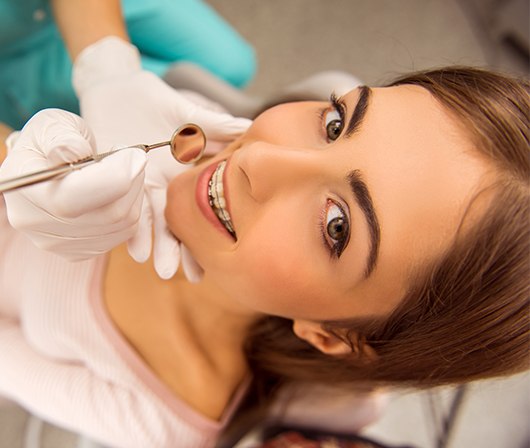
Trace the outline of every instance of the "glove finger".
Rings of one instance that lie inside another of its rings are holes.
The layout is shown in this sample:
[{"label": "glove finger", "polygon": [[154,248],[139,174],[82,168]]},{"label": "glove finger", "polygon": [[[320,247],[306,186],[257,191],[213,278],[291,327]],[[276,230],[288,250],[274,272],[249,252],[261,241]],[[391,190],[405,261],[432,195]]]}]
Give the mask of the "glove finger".
[{"label": "glove finger", "polygon": [[57,109],[46,109],[37,113],[27,122],[22,131],[11,133],[6,142],[10,156],[6,161],[6,175],[11,176],[21,175],[40,170],[56,165],[73,162],[95,154],[95,145],[93,136],[83,120],[77,115]]},{"label": "glove finger", "polygon": [[140,178],[139,181],[132,184],[130,191],[116,201],[101,208],[78,217],[72,220],[82,232],[86,228],[86,233],[97,236],[105,233],[109,234],[113,233],[122,232],[127,229],[134,228],[134,230],[128,230],[129,233],[127,238],[121,242],[130,239],[136,231],[139,224],[144,198],[144,189],[143,182]]},{"label": "glove finger", "polygon": [[143,201],[141,215],[138,224],[137,230],[131,239],[128,240],[127,245],[129,254],[137,263],[144,263],[149,258],[152,247],[152,225],[151,206],[147,194]]},{"label": "glove finger", "polygon": [[176,273],[180,260],[180,252],[178,240],[172,235],[167,226],[164,215],[166,200],[166,193],[165,189],[151,189],[149,194],[152,207],[154,230],[154,262],[155,270],[162,279],[169,279]]},{"label": "glove finger", "polygon": [[6,148],[7,150],[7,154],[9,154],[12,149],[17,141],[21,133],[20,131],[12,131],[7,137],[5,141]]},{"label": "glove finger", "polygon": [[250,119],[234,117],[232,115],[224,113],[219,113],[203,109],[197,108],[194,114],[190,117],[190,121],[199,124],[205,133],[208,139],[212,139],[220,141],[224,141],[231,140],[245,132],[252,123]]},{"label": "glove finger", "polygon": [[0,166],[1,176],[2,180],[24,175],[34,172],[49,168],[51,166],[43,155],[31,149],[26,148],[20,145],[15,145],[9,149],[9,155]]},{"label": "glove finger", "polygon": [[35,114],[24,128],[23,133],[32,132],[31,138],[24,142],[25,147],[33,150],[37,150],[46,157],[51,165],[73,162],[92,155],[96,153],[96,146],[94,136],[83,119],[77,115],[60,109],[46,109]]},{"label": "glove finger", "polygon": [[135,184],[137,186],[143,183],[146,156],[144,152],[138,149],[121,151],[98,162],[71,173],[62,179],[54,181],[28,189],[28,195],[34,204],[46,204],[44,208],[54,215],[67,218],[73,218],[94,211],[107,205],[112,204],[129,193]]},{"label": "glove finger", "polygon": [[174,276],[178,269],[180,261],[180,248],[177,240],[167,228],[155,230],[154,257],[154,262],[156,273],[163,279],[169,279]]},{"label": "glove finger", "polygon": [[[129,232],[128,236],[119,242],[123,242],[132,236],[137,227],[142,207],[144,186],[141,180],[133,185],[128,193],[114,202],[76,217],[55,216],[50,213],[48,203],[44,209],[37,204],[32,203],[25,198],[17,199],[12,211],[14,221],[12,225],[19,230],[28,231],[35,235],[39,235],[44,239],[68,239],[73,240],[87,238],[96,238],[120,233],[125,231]],[[134,231],[126,230],[134,227]]]},{"label": "glove finger", "polygon": [[63,257],[71,261],[82,261],[105,253],[127,240],[130,235],[130,228],[121,232],[92,236],[81,238],[66,238],[60,237],[39,241],[36,245],[42,249],[50,251],[59,254]]},{"label": "glove finger", "polygon": [[182,255],[182,265],[184,273],[189,282],[194,283],[198,283],[202,278],[204,274],[204,271],[196,261],[187,247],[182,243],[181,243],[180,247]]}]

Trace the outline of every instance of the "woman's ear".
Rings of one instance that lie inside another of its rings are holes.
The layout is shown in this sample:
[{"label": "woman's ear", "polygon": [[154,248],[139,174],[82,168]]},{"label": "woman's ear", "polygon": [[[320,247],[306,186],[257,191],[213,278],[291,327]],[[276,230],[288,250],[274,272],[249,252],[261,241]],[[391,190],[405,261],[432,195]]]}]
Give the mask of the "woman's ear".
[{"label": "woman's ear", "polygon": [[320,323],[304,320],[295,320],[293,323],[293,330],[296,336],[312,345],[324,354],[333,355],[344,355],[352,353],[352,347],[335,335],[323,329]]},{"label": "woman's ear", "polygon": [[360,338],[358,334],[353,333],[350,337],[351,345],[329,331],[324,329],[320,323],[304,320],[295,320],[293,323],[293,331],[297,337],[309,343],[323,353],[329,355],[342,355],[355,354],[369,362],[376,360],[378,356],[373,348],[365,342],[363,338]]}]

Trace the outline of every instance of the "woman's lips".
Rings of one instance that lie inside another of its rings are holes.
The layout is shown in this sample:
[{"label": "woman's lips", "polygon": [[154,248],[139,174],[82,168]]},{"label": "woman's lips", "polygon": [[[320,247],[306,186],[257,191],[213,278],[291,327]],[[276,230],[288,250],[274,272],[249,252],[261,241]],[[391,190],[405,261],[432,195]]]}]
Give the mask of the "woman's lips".
[{"label": "woman's lips", "polygon": [[[199,174],[195,191],[196,201],[200,210],[207,220],[216,228],[233,241],[233,237],[219,220],[210,206],[208,192],[209,182],[214,172],[221,161],[218,161],[208,166]],[[228,159],[227,162],[223,178],[224,196],[227,203],[226,207],[229,211],[229,194],[226,179],[227,168],[229,164]]]}]

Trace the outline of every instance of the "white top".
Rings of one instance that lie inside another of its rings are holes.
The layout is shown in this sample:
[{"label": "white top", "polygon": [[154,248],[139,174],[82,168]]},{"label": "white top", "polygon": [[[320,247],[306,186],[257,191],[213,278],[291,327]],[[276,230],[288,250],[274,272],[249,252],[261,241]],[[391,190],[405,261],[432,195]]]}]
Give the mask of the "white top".
[{"label": "white top", "polygon": [[71,263],[53,254],[39,250],[25,237],[10,227],[5,214],[5,204],[0,195],[0,394],[17,402],[34,414],[54,424],[85,435],[96,441],[112,447],[137,448],[156,447],[211,447],[237,407],[248,386],[248,382],[240,386],[221,421],[215,421],[197,413],[165,386],[117,330],[105,309],[102,294],[102,286],[106,257],[99,257],[85,262]]}]

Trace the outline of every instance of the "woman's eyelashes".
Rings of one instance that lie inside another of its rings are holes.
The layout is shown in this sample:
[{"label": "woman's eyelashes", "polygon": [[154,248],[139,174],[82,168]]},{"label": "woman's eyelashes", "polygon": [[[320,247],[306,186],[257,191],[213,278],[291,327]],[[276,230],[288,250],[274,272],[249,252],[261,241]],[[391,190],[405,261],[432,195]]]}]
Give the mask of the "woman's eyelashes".
[{"label": "woman's eyelashes", "polygon": [[328,142],[336,141],[342,133],[345,121],[345,106],[343,102],[340,98],[337,98],[335,94],[332,94],[330,98],[331,108],[326,108],[321,112],[323,126],[325,135]]},{"label": "woman's eyelashes", "polygon": [[348,244],[350,233],[350,227],[348,215],[339,203],[331,199],[327,199],[320,221],[320,227],[324,243],[328,249],[332,257],[339,258]]}]

